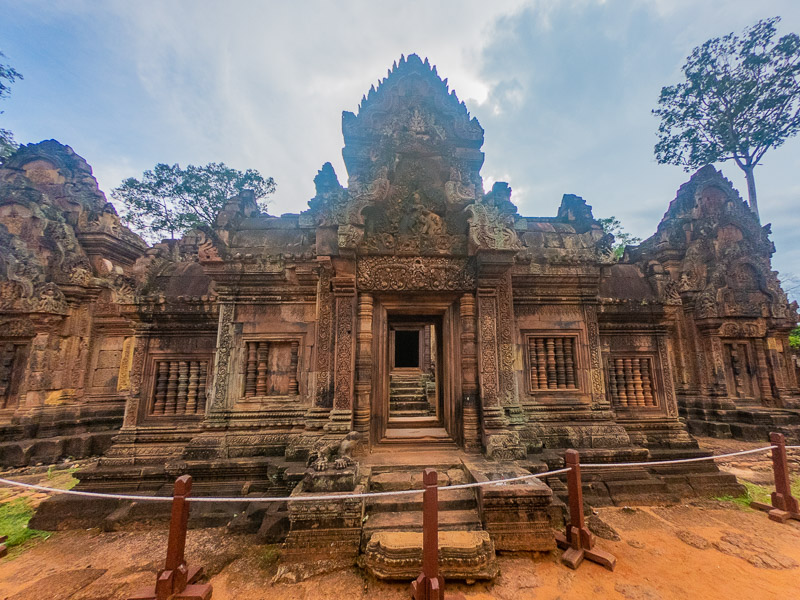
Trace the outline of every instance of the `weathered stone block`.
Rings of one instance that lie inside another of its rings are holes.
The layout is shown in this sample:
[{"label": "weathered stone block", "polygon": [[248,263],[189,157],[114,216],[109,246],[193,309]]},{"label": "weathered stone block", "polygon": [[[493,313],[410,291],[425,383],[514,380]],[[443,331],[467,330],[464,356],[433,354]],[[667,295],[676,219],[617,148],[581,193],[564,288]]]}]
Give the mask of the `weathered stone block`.
[{"label": "weathered stone block", "polygon": [[[438,535],[440,573],[447,579],[480,580],[490,580],[497,576],[499,569],[491,536],[485,531],[440,531]],[[416,532],[387,531],[372,534],[367,544],[362,561],[367,570],[379,579],[390,580],[413,580],[420,574],[422,566],[423,534]]]}]

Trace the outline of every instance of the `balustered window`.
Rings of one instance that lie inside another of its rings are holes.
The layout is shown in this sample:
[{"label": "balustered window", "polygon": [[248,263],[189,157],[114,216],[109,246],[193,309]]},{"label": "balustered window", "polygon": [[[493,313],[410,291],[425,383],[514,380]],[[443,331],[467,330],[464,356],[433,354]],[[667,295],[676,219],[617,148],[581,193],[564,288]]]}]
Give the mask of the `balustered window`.
[{"label": "balustered window", "polygon": [[528,355],[530,368],[529,385],[532,392],[547,390],[577,390],[579,386],[576,354],[577,336],[527,336],[527,343]]},{"label": "balustered window", "polygon": [[244,386],[243,397],[278,396],[293,396],[299,394],[298,372],[299,350],[299,341],[248,341],[245,350]]},{"label": "balustered window", "polygon": [[608,365],[608,386],[612,401],[616,407],[625,408],[652,408],[657,406],[654,378],[653,362],[651,357],[644,357],[628,356],[626,357],[610,357]]},{"label": "balustered window", "polygon": [[205,413],[209,360],[166,359],[154,361],[155,382],[151,414],[155,416],[190,415],[197,415]]}]

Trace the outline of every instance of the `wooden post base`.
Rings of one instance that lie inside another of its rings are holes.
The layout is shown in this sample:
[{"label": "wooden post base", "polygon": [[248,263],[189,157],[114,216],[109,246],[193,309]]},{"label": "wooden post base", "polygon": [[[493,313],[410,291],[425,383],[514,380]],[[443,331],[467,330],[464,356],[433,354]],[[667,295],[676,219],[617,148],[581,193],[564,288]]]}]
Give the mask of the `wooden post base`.
[{"label": "wooden post base", "polygon": [[162,598],[166,598],[170,600],[209,600],[212,596],[212,586],[209,584],[196,584],[196,582],[203,577],[203,567],[194,567],[189,569],[186,580],[187,584],[183,591],[170,595],[168,591],[162,592],[160,596],[158,587],[166,590],[171,589],[171,581],[175,576],[174,571],[163,571],[159,574],[156,585],[140,590],[133,595],[129,596],[128,600],[162,600]]},{"label": "wooden post base", "polygon": [[606,568],[612,572],[616,565],[616,557],[609,553],[595,548],[574,548],[563,534],[556,532],[555,536],[558,547],[564,550],[561,559],[564,564],[573,569],[577,569],[584,559],[594,562]]},{"label": "wooden post base", "polygon": [[770,520],[783,524],[790,520],[795,520],[800,521],[800,513],[798,513],[782,510],[771,505],[758,502],[751,502],[750,507],[756,510],[767,512]]}]

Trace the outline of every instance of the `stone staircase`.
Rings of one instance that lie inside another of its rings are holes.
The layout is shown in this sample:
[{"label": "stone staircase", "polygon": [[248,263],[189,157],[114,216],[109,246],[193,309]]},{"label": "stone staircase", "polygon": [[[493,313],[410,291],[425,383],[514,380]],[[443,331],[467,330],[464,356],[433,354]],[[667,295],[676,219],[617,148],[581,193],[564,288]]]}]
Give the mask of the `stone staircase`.
[{"label": "stone staircase", "polygon": [[733,409],[710,405],[708,401],[693,399],[679,399],[679,413],[686,421],[691,434],[722,438],[732,438],[750,441],[766,442],[770,432],[784,433],[788,443],[800,443],[800,410],[756,407],[741,407]]},{"label": "stone staircase", "polygon": [[420,373],[403,373],[393,372],[390,377],[389,420],[398,420],[415,421],[435,419],[435,411],[426,398],[425,377]]},{"label": "stone staircase", "polygon": [[[422,532],[422,493],[413,495],[386,496],[367,499],[362,534],[363,565],[376,576],[383,579],[406,579],[416,577],[421,566]],[[494,578],[498,571],[494,546],[488,533],[483,530],[475,489],[450,489],[439,489],[438,514],[441,566],[446,577],[473,580]],[[400,491],[422,488],[422,465],[400,467],[384,466],[373,468],[369,481],[369,492]],[[467,482],[467,475],[462,465],[442,464],[433,466],[439,474],[439,487]]]},{"label": "stone staircase", "polygon": [[[386,530],[409,531],[422,531],[422,494],[412,495],[387,496],[366,499],[366,518],[362,530],[362,541],[366,542],[373,533]],[[457,489],[452,491],[444,489],[439,491],[439,525],[441,530],[450,530],[459,529],[468,531],[481,529],[481,523],[474,489]],[[400,491],[414,489],[422,489],[422,466],[417,467],[404,467],[400,470],[385,467],[373,472],[370,478],[369,491],[375,492]],[[440,465],[435,467],[439,475],[439,486],[466,482],[466,477],[460,465]]]}]

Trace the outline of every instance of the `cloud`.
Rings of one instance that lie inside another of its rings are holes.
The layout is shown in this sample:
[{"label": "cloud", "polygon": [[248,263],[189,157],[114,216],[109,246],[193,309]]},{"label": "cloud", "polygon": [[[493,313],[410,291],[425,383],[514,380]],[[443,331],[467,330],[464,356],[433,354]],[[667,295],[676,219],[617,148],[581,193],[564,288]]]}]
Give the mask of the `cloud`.
[{"label": "cloud", "polygon": [[[740,30],[760,18],[782,14],[782,31],[800,31],[800,3],[786,0],[765,6],[742,0],[703,4],[692,0],[640,0],[631,2],[583,0],[395,2],[358,1],[343,3],[154,2],[30,2],[5,5],[0,31],[4,51],[25,76],[3,107],[0,125],[12,129],[23,142],[57,137],[89,160],[105,192],[159,162],[203,164],[220,160],[238,168],[256,168],[279,184],[271,209],[275,213],[302,210],[313,193],[313,177],[323,162],[332,161],[341,180],[347,179],[341,156],[341,111],[355,110],[360,99],[402,53],[427,55],[486,129],[485,182],[508,181],[523,215],[554,215],[563,193],[583,194],[598,216],[616,215],[636,236],[649,237],[678,187],[689,176],[678,168],[656,165],[652,150],[657,122],[650,114],[661,86],[677,81],[685,55],[709,37]],[[799,270],[800,242],[796,242],[800,143],[796,138],[770,154],[756,172],[763,220],[774,222],[775,264],[783,270]],[[734,165],[725,164],[722,170],[743,190],[743,179]]]}]

